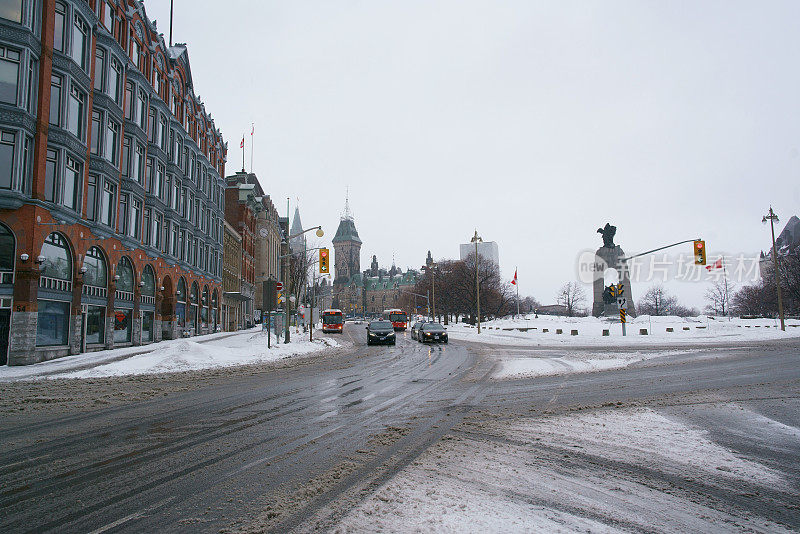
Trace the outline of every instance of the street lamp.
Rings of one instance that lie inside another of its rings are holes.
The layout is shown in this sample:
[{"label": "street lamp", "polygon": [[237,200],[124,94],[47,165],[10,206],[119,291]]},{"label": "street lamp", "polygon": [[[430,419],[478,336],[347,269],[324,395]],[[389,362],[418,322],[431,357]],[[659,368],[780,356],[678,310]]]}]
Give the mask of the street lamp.
[{"label": "street lamp", "polygon": [[784,311],[783,310],[781,289],[779,281],[778,259],[775,240],[774,223],[780,221],[770,205],[769,213],[762,218],[762,223],[766,224],[768,220],[770,222],[772,239],[772,253],[774,268],[774,274],[777,292],[778,308],[781,326],[781,330],[785,331]]},{"label": "street lamp", "polygon": [[431,274],[431,282],[432,292],[431,305],[432,317],[434,321],[436,321],[435,304],[435,273],[436,263],[432,262],[428,265],[422,266],[422,269]]},{"label": "street lamp", "polygon": [[[291,239],[293,239],[313,230],[316,230],[316,237],[324,237],[324,232],[320,226],[316,226],[286,237],[284,242],[289,248]],[[290,303],[288,298],[284,301],[285,315],[285,337],[284,342],[285,344],[290,342],[289,313]],[[289,262],[288,257],[294,254],[286,254],[286,267],[284,275],[284,286],[287,297],[289,292]],[[304,249],[303,253],[304,261],[304,266],[307,258],[306,244],[304,240]],[[287,198],[287,218],[289,213],[289,204]],[[311,315],[313,316],[313,303]],[[306,281],[304,277],[303,284]]]},{"label": "street lamp", "polygon": [[471,239],[471,242],[475,243],[475,265],[476,275],[475,279],[476,285],[477,316],[477,323],[478,335],[481,331],[480,322],[480,303],[479,280],[478,267],[479,263],[478,248],[478,243],[482,242],[482,238],[478,236],[476,229],[474,235]]}]

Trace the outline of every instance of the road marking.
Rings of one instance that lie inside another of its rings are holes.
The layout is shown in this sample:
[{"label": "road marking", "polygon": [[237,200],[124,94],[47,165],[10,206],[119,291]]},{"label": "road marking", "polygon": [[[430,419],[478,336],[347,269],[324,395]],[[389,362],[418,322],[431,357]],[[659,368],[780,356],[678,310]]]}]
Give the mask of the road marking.
[{"label": "road marking", "polygon": [[129,515],[90,532],[89,534],[100,534],[132,520],[137,519],[149,512],[159,507],[169,504],[178,497],[171,497],[152,506]]}]

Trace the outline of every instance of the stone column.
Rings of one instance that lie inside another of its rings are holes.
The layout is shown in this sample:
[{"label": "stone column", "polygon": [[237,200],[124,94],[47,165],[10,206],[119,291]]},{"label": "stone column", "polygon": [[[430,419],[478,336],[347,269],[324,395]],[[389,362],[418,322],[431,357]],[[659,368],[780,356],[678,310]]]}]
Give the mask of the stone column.
[{"label": "stone column", "polygon": [[114,312],[115,300],[116,282],[112,279],[108,285],[108,292],[106,314],[105,345],[105,349],[114,349],[114,335],[115,317]]},{"label": "stone column", "polygon": [[135,283],[133,292],[134,294],[132,325],[131,338],[132,344],[136,346],[141,345],[142,341],[142,322],[140,302],[141,300],[141,287]]},{"label": "stone column", "polygon": [[155,293],[155,306],[153,326],[153,342],[158,342],[162,340],[162,317],[161,313],[162,309],[162,303],[163,299],[162,292],[157,290]]},{"label": "stone column", "polygon": [[80,354],[82,350],[83,323],[82,318],[82,298],[83,276],[81,273],[73,277],[72,296],[70,324],[69,349],[69,354]]},{"label": "stone column", "polygon": [[11,315],[8,355],[8,365],[25,365],[38,362],[36,355],[36,346],[38,310],[37,303],[38,287],[40,274],[39,266],[30,260],[16,270],[14,288],[14,306]]}]

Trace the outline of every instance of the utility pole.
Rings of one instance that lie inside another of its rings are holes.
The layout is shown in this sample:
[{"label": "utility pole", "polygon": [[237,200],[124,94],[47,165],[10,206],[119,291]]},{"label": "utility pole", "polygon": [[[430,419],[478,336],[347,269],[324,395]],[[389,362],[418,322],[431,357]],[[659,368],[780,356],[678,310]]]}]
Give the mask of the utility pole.
[{"label": "utility pole", "polygon": [[774,269],[774,275],[777,294],[778,308],[781,326],[781,330],[785,331],[784,309],[783,310],[781,289],[779,279],[778,258],[775,239],[774,227],[774,223],[780,221],[770,205],[769,213],[763,217],[762,222],[766,224],[767,220],[770,222],[772,239],[772,253]]}]

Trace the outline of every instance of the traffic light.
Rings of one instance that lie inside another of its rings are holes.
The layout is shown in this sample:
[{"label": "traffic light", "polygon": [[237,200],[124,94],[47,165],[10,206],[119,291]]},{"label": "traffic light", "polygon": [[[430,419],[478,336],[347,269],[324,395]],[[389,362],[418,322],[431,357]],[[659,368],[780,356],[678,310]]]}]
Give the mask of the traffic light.
[{"label": "traffic light", "polygon": [[695,240],[694,243],[694,251],[695,265],[706,265],[706,253],[705,242],[702,240]]},{"label": "traffic light", "polygon": [[278,283],[274,280],[265,280],[262,285],[262,307],[263,311],[274,311],[277,307],[277,302],[279,295],[279,291],[277,288]]},{"label": "traffic light", "polygon": [[319,251],[319,270],[320,274],[329,274],[329,250],[326,248],[321,248]]}]

